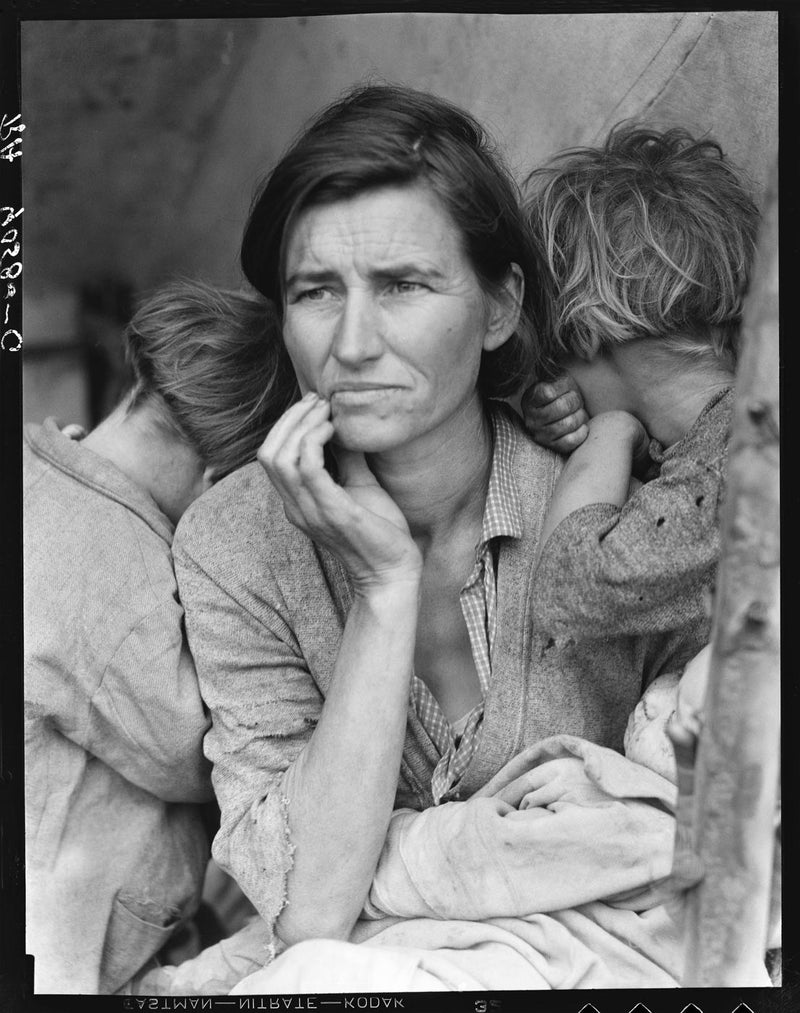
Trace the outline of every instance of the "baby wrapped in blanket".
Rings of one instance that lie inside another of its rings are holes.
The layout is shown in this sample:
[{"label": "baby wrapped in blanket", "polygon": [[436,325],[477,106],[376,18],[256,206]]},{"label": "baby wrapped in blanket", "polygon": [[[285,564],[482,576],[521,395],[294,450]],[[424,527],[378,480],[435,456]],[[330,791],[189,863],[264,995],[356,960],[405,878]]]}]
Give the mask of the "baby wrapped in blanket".
[{"label": "baby wrapped in blanket", "polygon": [[[681,933],[682,889],[700,874],[689,865],[687,879],[676,884],[671,878],[677,794],[675,757],[666,729],[671,720],[692,735],[699,730],[710,654],[707,647],[688,665],[682,678],[666,673],[652,683],[629,718],[624,756],[575,736],[555,735],[515,757],[473,798],[420,811],[400,810],[394,814],[363,914],[349,940],[309,940],[290,947],[265,967],[267,931],[257,918],[235,936],[176,968],[160,968],[139,985],[138,991],[157,994],[252,994],[440,990],[559,989],[614,987],[674,987],[679,985],[683,956]],[[769,985],[767,971],[754,985]]]},{"label": "baby wrapped in blanket", "polygon": [[[417,962],[403,988],[502,989],[629,987],[673,987],[679,984],[683,955],[681,935],[682,889],[700,877],[700,869],[690,861],[684,865],[684,882],[670,881],[677,797],[677,764],[667,728],[672,721],[692,737],[700,731],[710,652],[708,647],[688,664],[683,675],[664,673],[650,685],[627,722],[624,756],[575,736],[556,735],[514,757],[473,799],[416,813],[395,813],[362,919],[351,938],[375,946],[414,949]],[[327,963],[339,976],[375,987],[366,950],[362,955],[332,942]],[[308,956],[319,967],[319,943],[308,943]],[[304,988],[310,972],[304,969],[293,982]],[[281,959],[289,974],[289,953]],[[297,969],[302,955],[290,959]]]}]

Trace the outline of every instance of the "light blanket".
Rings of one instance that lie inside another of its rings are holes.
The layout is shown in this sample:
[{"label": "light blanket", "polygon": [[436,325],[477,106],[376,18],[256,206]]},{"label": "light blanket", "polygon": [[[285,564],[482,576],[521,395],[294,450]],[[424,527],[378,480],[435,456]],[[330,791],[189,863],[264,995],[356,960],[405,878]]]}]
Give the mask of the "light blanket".
[{"label": "light blanket", "polygon": [[401,810],[394,814],[362,919],[357,924],[349,942],[309,941],[289,949],[268,967],[240,983],[232,994],[281,992],[548,989],[678,986],[681,966],[680,899],[665,900],[664,890],[671,864],[676,788],[666,779],[610,750],[572,736],[555,736],[512,759],[473,799],[416,812]]},{"label": "light blanket", "polygon": [[[402,809],[394,814],[364,911],[348,941],[311,940],[292,946],[271,963],[238,981],[230,994],[464,990],[678,987],[682,968],[682,895],[672,893],[670,877],[677,789],[669,780],[613,751],[573,736],[561,735],[543,741],[514,758],[473,798],[417,812]],[[229,976],[264,962],[267,930],[255,923],[222,945],[228,970],[217,968],[207,954],[180,967],[162,990],[177,994],[210,994],[234,985]],[[769,985],[766,971],[753,985]]]}]

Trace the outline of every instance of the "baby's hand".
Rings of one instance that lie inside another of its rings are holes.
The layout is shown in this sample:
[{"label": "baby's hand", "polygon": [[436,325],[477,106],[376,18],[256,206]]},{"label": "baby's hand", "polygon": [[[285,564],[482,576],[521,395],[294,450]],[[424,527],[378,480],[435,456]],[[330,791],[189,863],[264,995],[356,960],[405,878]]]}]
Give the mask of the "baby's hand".
[{"label": "baby's hand", "polygon": [[563,454],[569,454],[584,442],[588,434],[588,417],[580,390],[571,376],[565,372],[554,381],[538,383],[527,389],[523,395],[521,404],[526,427],[533,438],[540,445]]}]

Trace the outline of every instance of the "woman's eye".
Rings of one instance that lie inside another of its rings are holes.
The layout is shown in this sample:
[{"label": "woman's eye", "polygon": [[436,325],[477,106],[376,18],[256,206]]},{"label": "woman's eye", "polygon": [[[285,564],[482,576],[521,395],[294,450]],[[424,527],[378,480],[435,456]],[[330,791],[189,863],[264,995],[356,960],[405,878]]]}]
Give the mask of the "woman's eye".
[{"label": "woman's eye", "polygon": [[394,282],[393,281],[391,288],[399,294],[409,294],[421,291],[426,287],[421,282],[406,280],[399,280]]},{"label": "woman's eye", "polygon": [[323,287],[311,288],[313,289],[302,290],[296,293],[294,299],[295,302],[308,301],[321,301],[329,294],[329,290]]}]

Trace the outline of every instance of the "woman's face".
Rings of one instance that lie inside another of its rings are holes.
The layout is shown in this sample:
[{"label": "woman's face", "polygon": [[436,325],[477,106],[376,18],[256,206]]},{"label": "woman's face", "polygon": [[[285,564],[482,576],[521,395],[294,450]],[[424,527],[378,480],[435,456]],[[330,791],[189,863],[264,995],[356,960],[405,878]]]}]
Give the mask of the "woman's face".
[{"label": "woman's face", "polygon": [[[288,238],[286,249],[284,339],[303,391],[313,390],[330,400],[337,441],[348,449],[377,452],[407,445],[457,418],[468,404],[478,404],[476,387],[482,350],[499,347],[513,332],[517,314],[484,293],[464,251],[461,234],[439,199],[424,185],[380,188],[330,205],[309,208],[301,213]],[[513,273],[511,286],[520,285]]]}]

